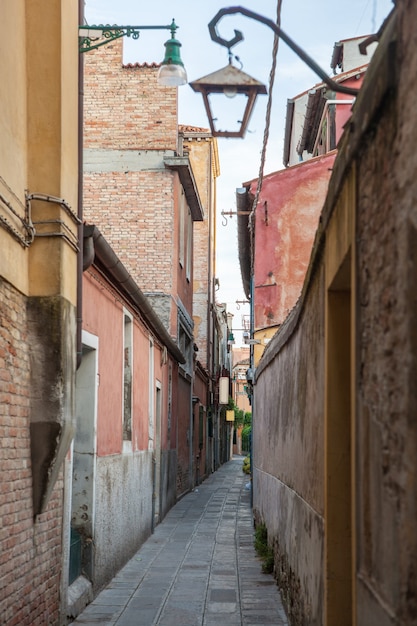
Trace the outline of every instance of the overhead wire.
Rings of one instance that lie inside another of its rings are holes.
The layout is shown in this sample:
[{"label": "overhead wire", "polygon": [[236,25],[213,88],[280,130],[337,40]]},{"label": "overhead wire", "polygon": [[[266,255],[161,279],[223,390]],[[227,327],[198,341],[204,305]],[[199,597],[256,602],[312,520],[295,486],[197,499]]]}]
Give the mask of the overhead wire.
[{"label": "overhead wire", "polygon": [[[254,238],[254,224],[256,208],[258,203],[263,183],[266,154],[269,136],[271,117],[273,89],[275,79],[277,59],[279,44],[279,36],[274,32],[274,37],[272,53],[272,63],[269,78],[269,85],[267,107],[266,106],[265,124],[260,165],[256,190],[249,219],[249,227],[251,235],[251,273],[253,276],[253,270],[254,256],[253,252]],[[281,18],[282,0],[277,0],[276,23],[279,27],[281,24]]]}]

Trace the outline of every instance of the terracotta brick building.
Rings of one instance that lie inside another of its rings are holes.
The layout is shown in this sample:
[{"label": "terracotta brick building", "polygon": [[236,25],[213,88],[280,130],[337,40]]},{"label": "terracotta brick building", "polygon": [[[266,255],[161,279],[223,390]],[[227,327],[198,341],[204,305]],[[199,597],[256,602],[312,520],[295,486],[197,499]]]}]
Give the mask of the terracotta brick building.
[{"label": "terracotta brick building", "polygon": [[223,336],[218,330],[214,304],[216,179],[219,174],[217,143],[205,129],[184,126],[178,127],[177,104],[177,89],[159,86],[156,80],[158,65],[145,63],[122,65],[122,41],[115,42],[85,55],[85,85],[84,166],[85,214],[87,220],[97,225],[151,303],[167,330],[185,356],[185,363],[180,366],[178,378],[173,383],[177,390],[177,494],[185,492],[213,466],[213,430],[208,426],[216,411],[214,405],[216,380],[220,351],[218,345]]},{"label": "terracotta brick building", "polygon": [[158,86],[156,78],[158,66],[154,64],[122,64],[122,39],[85,55],[84,146],[84,200],[86,220],[96,224],[149,300],[171,336],[178,344],[185,357],[178,379],[178,408],[177,487],[178,493],[188,490],[192,484],[188,433],[192,431],[192,392],[194,344],[192,311],[193,297],[193,223],[204,219],[204,212],[188,156],[179,153],[177,110],[177,89]]}]

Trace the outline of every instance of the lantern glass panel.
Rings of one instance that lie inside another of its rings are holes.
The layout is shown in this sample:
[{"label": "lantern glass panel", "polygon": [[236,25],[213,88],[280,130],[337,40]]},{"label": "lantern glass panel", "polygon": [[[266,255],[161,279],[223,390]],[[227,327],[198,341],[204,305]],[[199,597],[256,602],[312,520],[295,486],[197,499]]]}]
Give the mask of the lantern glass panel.
[{"label": "lantern glass panel", "polygon": [[210,107],[213,117],[213,125],[217,132],[225,131],[234,132],[239,132],[248,100],[247,94],[238,93],[232,97],[226,97],[224,93],[212,93],[208,95]]}]

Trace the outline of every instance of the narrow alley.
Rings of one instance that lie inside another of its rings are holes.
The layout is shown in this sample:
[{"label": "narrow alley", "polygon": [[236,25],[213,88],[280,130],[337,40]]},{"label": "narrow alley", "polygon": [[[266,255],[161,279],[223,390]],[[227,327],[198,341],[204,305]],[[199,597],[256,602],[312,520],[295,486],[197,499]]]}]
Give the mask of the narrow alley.
[{"label": "narrow alley", "polygon": [[277,587],[272,575],[262,573],[260,560],[254,551],[252,514],[250,506],[250,492],[246,487],[249,478],[242,472],[242,457],[236,456],[175,505],[152,535],[112,581],[78,617],[73,624],[91,625],[95,624],[125,626],[256,626],[284,626],[288,624]]}]

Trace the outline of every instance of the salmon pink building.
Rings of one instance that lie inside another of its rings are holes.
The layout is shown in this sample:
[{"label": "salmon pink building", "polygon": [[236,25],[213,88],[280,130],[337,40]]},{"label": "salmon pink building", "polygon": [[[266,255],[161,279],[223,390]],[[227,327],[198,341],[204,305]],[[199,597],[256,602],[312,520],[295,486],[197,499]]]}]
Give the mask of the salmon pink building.
[{"label": "salmon pink building", "polygon": [[115,574],[151,533],[154,527],[176,500],[175,466],[177,458],[177,420],[178,408],[177,387],[172,383],[185,359],[142,292],[96,226],[85,224],[84,229],[83,319],[81,364],[77,372],[76,389],[76,430],[70,462],[71,481],[67,497],[70,523],[66,530],[70,538],[70,550],[68,556],[68,615],[73,617]]},{"label": "salmon pink building", "polygon": [[[239,257],[243,284],[246,295],[252,302],[252,329],[255,339],[253,351],[255,365],[259,360],[266,345],[294,307],[301,293],[322,208],[336,155],[336,149],[345,125],[349,119],[355,98],[344,94],[332,92],[325,83],[321,83],[288,101],[284,145],[284,169],[264,176],[256,207],[253,206],[258,186],[257,178],[246,183],[237,191]],[[370,59],[375,48],[375,42],[363,48],[365,55],[360,54],[360,45],[368,38],[361,37],[335,43],[331,64],[335,72],[342,70],[332,78],[345,86],[360,89]]]}]

